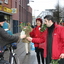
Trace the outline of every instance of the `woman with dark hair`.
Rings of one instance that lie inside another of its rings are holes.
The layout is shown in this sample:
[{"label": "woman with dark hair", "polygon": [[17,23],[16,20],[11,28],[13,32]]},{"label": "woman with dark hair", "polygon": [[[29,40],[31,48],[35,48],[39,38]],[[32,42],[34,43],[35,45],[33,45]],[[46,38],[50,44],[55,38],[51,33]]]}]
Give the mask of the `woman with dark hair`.
[{"label": "woman with dark hair", "polygon": [[[41,18],[37,18],[36,21],[36,27],[30,32],[30,36],[33,38],[39,38],[41,35],[40,28],[41,30],[42,23],[42,19]],[[40,59],[41,56],[42,64],[44,64],[44,60],[43,53],[44,50],[40,48],[39,49],[39,44],[34,44],[35,48],[36,56],[37,56],[38,64],[41,64]]]}]

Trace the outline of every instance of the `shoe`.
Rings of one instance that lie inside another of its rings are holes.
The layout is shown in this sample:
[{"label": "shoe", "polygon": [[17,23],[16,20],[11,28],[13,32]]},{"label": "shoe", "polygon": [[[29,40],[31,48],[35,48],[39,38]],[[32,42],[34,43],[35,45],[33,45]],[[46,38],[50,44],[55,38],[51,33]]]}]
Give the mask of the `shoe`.
[{"label": "shoe", "polygon": [[27,56],[29,53],[26,53]]}]

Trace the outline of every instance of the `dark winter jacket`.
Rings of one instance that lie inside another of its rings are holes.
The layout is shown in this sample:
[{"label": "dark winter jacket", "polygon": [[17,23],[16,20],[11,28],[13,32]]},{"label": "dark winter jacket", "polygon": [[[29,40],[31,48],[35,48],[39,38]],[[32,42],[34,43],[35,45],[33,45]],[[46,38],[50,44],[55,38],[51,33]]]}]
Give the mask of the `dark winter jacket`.
[{"label": "dark winter jacket", "polygon": [[0,47],[3,48],[3,46],[4,46],[9,43],[18,42],[19,38],[19,36],[15,36],[9,35],[0,25]]}]

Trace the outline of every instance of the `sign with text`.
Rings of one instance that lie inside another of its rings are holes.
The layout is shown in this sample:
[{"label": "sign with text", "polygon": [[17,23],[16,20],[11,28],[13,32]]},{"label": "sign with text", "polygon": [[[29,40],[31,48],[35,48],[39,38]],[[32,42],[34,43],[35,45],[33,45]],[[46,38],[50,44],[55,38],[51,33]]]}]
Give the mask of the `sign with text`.
[{"label": "sign with text", "polygon": [[2,5],[0,5],[0,10],[2,10]]},{"label": "sign with text", "polygon": [[4,11],[10,13],[12,13],[12,10],[6,7],[4,7]]},{"label": "sign with text", "polygon": [[17,13],[17,8],[12,8],[11,11],[12,9],[12,13]]}]

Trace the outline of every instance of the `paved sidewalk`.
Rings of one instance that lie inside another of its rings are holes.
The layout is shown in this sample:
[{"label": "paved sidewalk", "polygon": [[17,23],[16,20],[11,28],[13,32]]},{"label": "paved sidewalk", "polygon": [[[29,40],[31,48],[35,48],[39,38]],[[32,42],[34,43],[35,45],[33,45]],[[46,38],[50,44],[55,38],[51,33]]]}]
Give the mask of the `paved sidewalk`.
[{"label": "paved sidewalk", "polygon": [[[23,60],[22,64],[38,64],[37,61],[36,55],[35,51],[31,51],[31,54],[25,56],[25,58]],[[47,64],[45,62],[45,58],[44,60],[44,64]],[[41,62],[41,64],[42,64],[42,63]]]},{"label": "paved sidewalk", "polygon": [[35,51],[30,51],[32,52],[28,55],[26,55],[22,63],[23,64],[39,64],[37,62],[36,55]]}]

